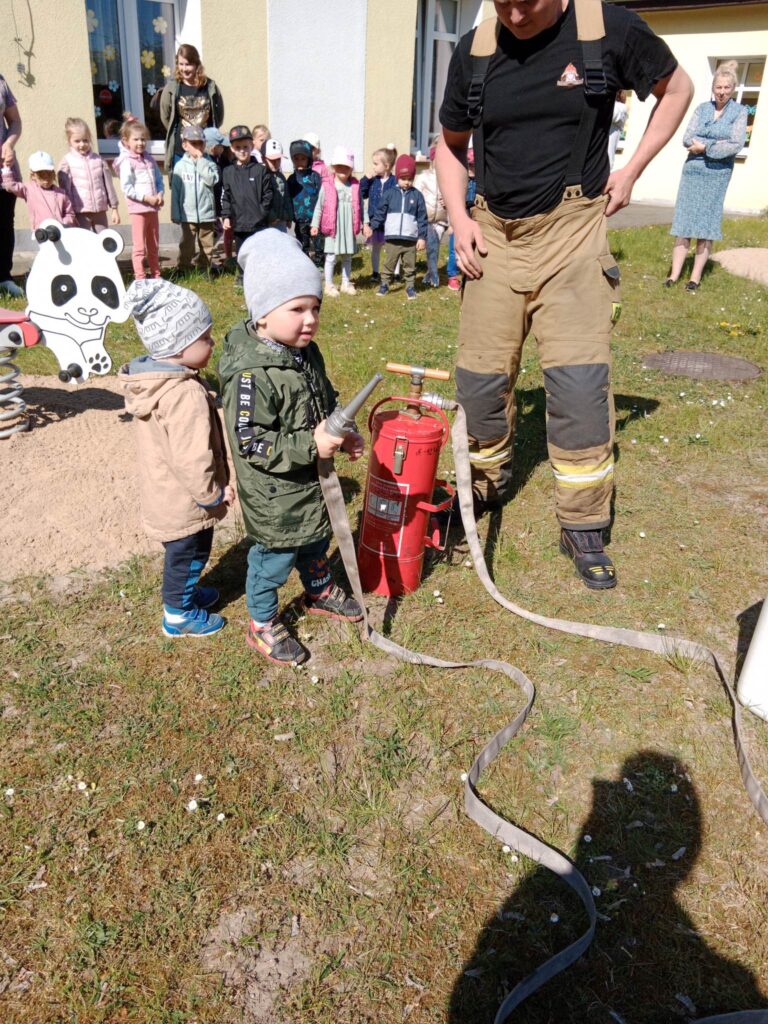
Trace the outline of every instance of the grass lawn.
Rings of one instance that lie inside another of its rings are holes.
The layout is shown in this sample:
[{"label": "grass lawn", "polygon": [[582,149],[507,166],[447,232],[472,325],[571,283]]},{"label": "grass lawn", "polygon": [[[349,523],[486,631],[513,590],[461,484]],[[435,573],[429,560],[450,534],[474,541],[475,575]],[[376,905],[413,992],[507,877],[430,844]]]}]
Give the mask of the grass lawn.
[{"label": "grass lawn", "polygon": [[[169,642],[160,633],[160,560],[135,560],[61,594],[41,578],[22,579],[2,607],[0,762],[0,1018],[5,1022],[172,1024],[426,1022],[486,1024],[513,983],[584,929],[584,916],[561,882],[509,853],[463,817],[461,776],[487,737],[516,714],[520,697],[505,678],[476,671],[447,673],[388,661],[344,625],[299,619],[296,627],[315,655],[309,669],[277,669],[245,646],[245,545],[216,548],[207,579],[221,589],[228,628],[212,641]],[[447,658],[499,657],[517,664],[535,681],[539,697],[528,725],[488,774],[484,796],[498,811],[568,853],[594,886],[601,919],[589,954],[515,1014],[523,1024],[654,1024],[768,1005],[768,871],[766,833],[742,788],[732,744],[727,698],[709,669],[549,632],[515,619],[487,598],[460,548],[430,566],[427,585],[401,602],[389,629],[398,642]],[[735,354],[765,365],[768,307],[766,289],[712,267],[697,295],[662,288],[671,247],[666,227],[611,233],[623,275],[624,312],[615,332],[614,367],[618,431],[617,497],[611,549],[621,581],[615,592],[589,593],[558,553],[544,431],[542,378],[533,341],[527,343],[520,380],[515,497],[496,522],[481,526],[496,583],[514,601],[545,614],[687,636],[720,650],[732,666],[768,587],[766,375],[746,384],[702,383],[643,370],[643,354],[675,347]],[[319,341],[341,396],[352,395],[387,359],[453,368],[459,300],[446,289],[375,299],[366,257],[356,260],[360,293],[324,303]],[[189,281],[211,305],[218,337],[245,314],[231,279]],[[768,245],[768,218],[727,221],[722,247]],[[109,328],[109,346],[115,367],[142,349],[130,323]],[[760,778],[768,781],[768,725],[749,719],[749,750]],[[356,523],[367,464],[337,463]],[[20,360],[26,372],[55,373],[51,352],[31,350]],[[400,390],[398,377],[379,387],[379,396]],[[373,617],[380,622],[385,602],[372,599]]]}]

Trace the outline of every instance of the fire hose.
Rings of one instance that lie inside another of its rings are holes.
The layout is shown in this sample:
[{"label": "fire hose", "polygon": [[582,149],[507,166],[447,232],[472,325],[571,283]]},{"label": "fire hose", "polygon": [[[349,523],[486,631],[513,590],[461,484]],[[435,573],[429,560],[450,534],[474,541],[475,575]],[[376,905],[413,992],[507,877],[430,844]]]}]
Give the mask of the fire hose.
[{"label": "fire hose", "polygon": [[[493,1024],[505,1024],[514,1010],[543,985],[578,960],[586,952],[594,937],[598,917],[591,888],[579,870],[564,854],[496,813],[480,796],[479,789],[482,774],[523,727],[534,702],[535,688],[530,679],[518,668],[502,660],[484,658],[469,662],[449,661],[409,650],[382,635],[370,625],[344,500],[332,460],[319,460],[319,478],[332,526],[354,596],[363,610],[366,639],[385,653],[405,662],[447,669],[484,668],[504,674],[518,685],[525,704],[510,723],[497,732],[480,751],[467,776],[464,793],[466,815],[495,839],[547,868],[572,888],[582,902],[590,925],[577,940],[547,960],[514,987],[499,1007]],[[639,631],[557,619],[533,613],[504,598],[490,578],[479,540],[474,514],[465,411],[458,403],[443,400],[444,408],[456,411],[452,434],[456,481],[463,524],[476,571],[487,592],[497,603],[519,617],[543,627],[612,644],[649,651],[666,658],[675,653],[713,667],[732,703],[734,739],[742,780],[751,801],[764,823],[768,826],[768,797],[754,774],[742,738],[741,711],[721,658],[712,650],[697,642]],[[703,1017],[695,1024],[768,1024],[768,1010],[753,1010]]]}]

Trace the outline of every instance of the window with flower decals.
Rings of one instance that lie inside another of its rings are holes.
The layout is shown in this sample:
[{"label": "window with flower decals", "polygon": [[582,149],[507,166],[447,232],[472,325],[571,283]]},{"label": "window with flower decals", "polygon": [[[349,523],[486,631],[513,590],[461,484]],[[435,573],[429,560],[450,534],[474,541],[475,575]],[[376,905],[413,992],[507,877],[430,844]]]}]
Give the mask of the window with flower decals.
[{"label": "window with flower decals", "polygon": [[165,140],[165,131],[159,117],[160,95],[165,84],[173,77],[179,29],[178,0],[85,0],[91,59],[95,117],[99,139],[107,142],[99,147],[104,152],[110,151],[109,140],[115,140],[113,121],[121,121],[124,112],[129,111],[147,124],[153,143]]}]

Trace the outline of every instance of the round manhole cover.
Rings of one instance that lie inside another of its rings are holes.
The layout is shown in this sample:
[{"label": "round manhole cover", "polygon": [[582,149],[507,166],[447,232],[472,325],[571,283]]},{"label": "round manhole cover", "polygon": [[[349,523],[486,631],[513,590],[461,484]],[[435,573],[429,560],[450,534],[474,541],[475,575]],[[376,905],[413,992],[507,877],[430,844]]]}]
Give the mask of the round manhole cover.
[{"label": "round manhole cover", "polygon": [[759,376],[762,371],[757,365],[741,358],[713,353],[679,350],[648,354],[643,359],[644,368],[653,369],[669,375],[678,375],[696,379],[708,380],[739,381],[753,379]]}]

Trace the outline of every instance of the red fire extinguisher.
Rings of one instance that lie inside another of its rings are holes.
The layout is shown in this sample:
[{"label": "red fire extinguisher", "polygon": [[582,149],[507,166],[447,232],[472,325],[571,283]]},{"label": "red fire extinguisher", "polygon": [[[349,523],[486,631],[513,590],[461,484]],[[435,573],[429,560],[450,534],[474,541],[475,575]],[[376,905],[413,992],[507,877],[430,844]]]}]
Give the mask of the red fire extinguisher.
[{"label": "red fire extinguisher", "polygon": [[[376,404],[369,415],[371,438],[369,467],[358,553],[360,577],[364,591],[394,597],[415,591],[420,584],[425,547],[442,550],[439,527],[431,521],[433,515],[448,508],[452,502],[455,490],[445,481],[436,479],[439,456],[449,437],[449,423],[435,396],[421,396],[424,378],[449,380],[449,372],[388,362],[386,369],[391,372],[407,374],[411,377],[409,395],[387,397]],[[445,489],[450,495],[438,505],[431,502],[436,484]],[[383,405],[394,402],[405,403],[405,408],[381,410]]]}]

